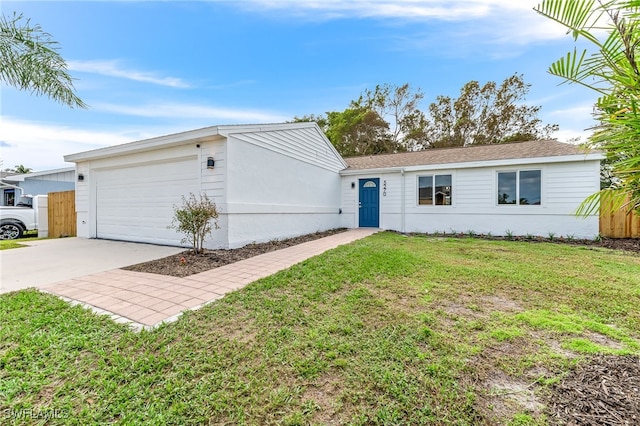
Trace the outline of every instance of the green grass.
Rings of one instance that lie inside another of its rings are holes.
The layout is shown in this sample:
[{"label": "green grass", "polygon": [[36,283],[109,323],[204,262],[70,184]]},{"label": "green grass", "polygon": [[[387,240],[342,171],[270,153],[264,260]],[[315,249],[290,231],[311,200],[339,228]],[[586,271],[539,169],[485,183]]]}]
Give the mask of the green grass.
[{"label": "green grass", "polygon": [[0,295],[0,415],[4,414],[3,424],[30,424],[24,413],[56,416],[55,424],[325,424],[546,424],[545,415],[505,402],[504,392],[493,392],[485,379],[500,374],[516,382],[534,383],[540,391],[561,378],[575,362],[592,353],[640,354],[640,256],[555,244],[413,237],[384,233],[343,246],[250,285],[198,311],[187,313],[178,322],[137,334],[102,317],[33,290]]},{"label": "green grass", "polygon": [[37,231],[29,231],[24,234],[23,238],[15,240],[0,240],[0,250],[4,250],[25,247],[25,245],[20,243],[37,240],[38,239],[37,235]]}]

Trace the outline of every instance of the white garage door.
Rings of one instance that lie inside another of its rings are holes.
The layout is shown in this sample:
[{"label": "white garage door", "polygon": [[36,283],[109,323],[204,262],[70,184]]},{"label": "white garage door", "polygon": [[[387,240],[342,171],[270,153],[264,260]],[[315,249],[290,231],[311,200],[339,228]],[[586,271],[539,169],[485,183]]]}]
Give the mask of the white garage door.
[{"label": "white garage door", "polygon": [[190,192],[197,195],[199,191],[199,166],[197,157],[189,157],[168,162],[144,164],[114,169],[96,171],[96,233],[98,238],[172,245],[180,245],[182,235],[167,227],[171,224],[175,205],[181,205],[183,194],[186,198]]}]

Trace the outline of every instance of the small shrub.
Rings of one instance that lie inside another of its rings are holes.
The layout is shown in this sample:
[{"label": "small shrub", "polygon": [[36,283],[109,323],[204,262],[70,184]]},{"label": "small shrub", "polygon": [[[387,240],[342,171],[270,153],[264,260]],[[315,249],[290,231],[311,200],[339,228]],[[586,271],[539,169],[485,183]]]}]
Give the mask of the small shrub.
[{"label": "small shrub", "polygon": [[174,215],[172,223],[169,227],[174,229],[183,234],[184,238],[180,242],[192,244],[193,250],[197,254],[202,252],[205,238],[210,235],[213,229],[219,229],[218,220],[219,213],[214,202],[208,198],[206,194],[200,194],[199,199],[191,192],[188,198],[182,197],[182,206],[178,207],[174,205]]},{"label": "small shrub", "polygon": [[555,237],[555,233],[551,232],[550,233],[549,231],[548,236],[549,241],[554,241]]},{"label": "small shrub", "polygon": [[508,229],[505,232],[507,239],[512,240],[514,239],[514,232]]}]

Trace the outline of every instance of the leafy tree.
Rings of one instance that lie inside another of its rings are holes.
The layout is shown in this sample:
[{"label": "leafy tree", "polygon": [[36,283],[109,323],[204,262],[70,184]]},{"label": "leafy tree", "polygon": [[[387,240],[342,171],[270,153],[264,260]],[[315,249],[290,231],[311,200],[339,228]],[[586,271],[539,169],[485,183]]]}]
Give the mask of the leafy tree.
[{"label": "leafy tree", "polygon": [[368,155],[385,153],[394,151],[394,146],[389,131],[389,124],[384,120],[373,110],[363,107],[352,106],[341,112],[327,112],[327,136],[342,156]]},{"label": "leafy tree", "polygon": [[293,121],[316,121],[342,156],[364,155],[410,151],[437,147],[460,146],[532,140],[549,138],[552,132],[558,129],[558,125],[543,125],[537,114],[540,108],[520,104],[530,87],[524,81],[522,75],[515,74],[507,79],[499,86],[494,82],[490,82],[481,87],[477,81],[471,81],[462,88],[460,97],[455,100],[447,96],[438,96],[436,102],[430,104],[427,117],[418,107],[424,96],[420,89],[414,91],[408,84],[397,86],[386,84],[378,85],[372,90],[367,89],[342,112],[328,112],[326,117],[313,115],[295,117]]},{"label": "leafy tree", "polygon": [[66,63],[58,52],[57,42],[52,39],[50,34],[43,31],[39,25],[31,25],[29,19],[25,20],[21,14],[15,14],[10,18],[3,15],[0,20],[0,80],[5,84],[21,90],[26,90],[38,95],[45,95],[54,100],[70,107],[87,108],[86,104],[76,95],[71,76],[68,74]]},{"label": "leafy tree", "polygon": [[202,253],[205,239],[207,235],[210,235],[213,229],[219,229],[218,220],[219,213],[214,202],[208,198],[206,194],[201,194],[198,199],[193,193],[190,193],[188,198],[182,197],[183,203],[181,207],[174,207],[174,215],[172,223],[169,227],[175,229],[186,236],[180,242],[192,244],[194,253]]},{"label": "leafy tree", "polygon": [[417,108],[424,95],[419,89],[414,92],[408,84],[397,86],[385,84],[376,86],[374,90],[366,90],[343,111],[327,112],[326,116],[313,114],[294,118],[294,122],[316,121],[341,155],[346,156],[379,154],[421,149],[424,144],[424,132],[426,121],[423,113]]},{"label": "leafy tree", "polygon": [[392,152],[397,151],[409,151],[421,149],[425,142],[425,134],[426,120],[423,112],[418,107],[424,96],[423,92],[419,89],[413,91],[408,83],[401,86],[396,86],[388,84],[377,85],[373,91],[368,89],[363,92],[358,99],[352,102],[352,107],[368,109],[377,113],[379,117],[386,121],[389,125]]},{"label": "leafy tree", "polygon": [[596,103],[596,118],[602,123],[589,140],[589,146],[604,150],[611,177],[609,186],[585,200],[577,213],[587,215],[596,213],[601,201],[609,201],[612,212],[624,206],[629,210],[640,210],[640,114],[638,102],[640,98],[640,72],[636,55],[640,45],[640,2],[635,0],[603,1],[587,0],[545,0],[533,10],[565,26],[571,33],[575,41],[583,38],[593,47],[592,51],[574,49],[551,65],[549,72],[571,83],[577,83],[595,91],[599,96]]},{"label": "leafy tree", "polygon": [[525,83],[522,74],[514,74],[503,81],[500,85],[491,81],[482,86],[476,81],[470,81],[463,86],[457,100],[447,96],[438,96],[435,102],[430,104],[425,135],[427,147],[441,147],[462,146],[533,140],[550,138],[551,134],[558,129],[558,125],[543,125],[537,115],[541,107],[521,104],[529,90],[530,85]]}]

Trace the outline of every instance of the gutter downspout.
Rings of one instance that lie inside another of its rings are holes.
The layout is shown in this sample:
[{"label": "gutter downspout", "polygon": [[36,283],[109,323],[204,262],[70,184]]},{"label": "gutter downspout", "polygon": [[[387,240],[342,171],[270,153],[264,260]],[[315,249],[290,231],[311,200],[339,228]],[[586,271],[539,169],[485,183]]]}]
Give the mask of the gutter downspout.
[{"label": "gutter downspout", "polygon": [[0,188],[8,188],[17,189],[19,190],[21,194],[20,197],[24,197],[25,196],[24,191],[24,189],[18,186],[13,185],[5,182],[2,182],[0,179]]},{"label": "gutter downspout", "polygon": [[401,233],[405,234],[405,206],[406,202],[405,197],[405,169],[403,168],[400,170],[401,174]]}]

